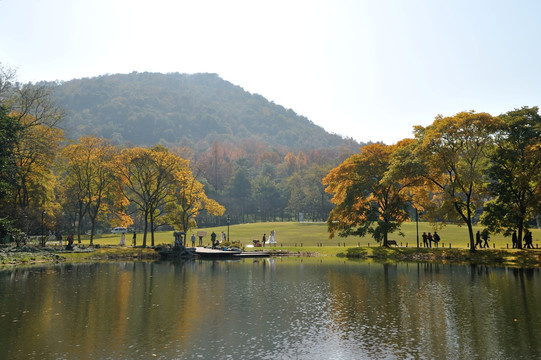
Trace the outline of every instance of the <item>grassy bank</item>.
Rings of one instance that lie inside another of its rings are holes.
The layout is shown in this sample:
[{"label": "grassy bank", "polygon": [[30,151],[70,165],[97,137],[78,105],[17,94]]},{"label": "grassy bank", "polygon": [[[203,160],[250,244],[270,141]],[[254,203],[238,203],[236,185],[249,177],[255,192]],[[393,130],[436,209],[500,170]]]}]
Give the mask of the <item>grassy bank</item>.
[{"label": "grassy bank", "polygon": [[370,258],[385,261],[406,261],[469,264],[477,264],[492,265],[499,264],[511,266],[530,267],[537,267],[541,266],[541,250],[531,250],[485,249],[474,252],[464,249],[457,249],[439,248],[437,249],[397,248],[372,247],[374,248],[349,248],[344,255],[350,258],[354,258],[365,259]]},{"label": "grassy bank", "polygon": [[10,246],[3,246],[0,250],[0,266],[8,266],[57,262],[66,262],[97,261],[121,259],[128,259],[132,260],[143,259],[158,259],[159,255],[153,248],[138,248],[128,247],[108,246],[96,248],[84,247],[75,247],[73,251],[67,251],[63,248],[58,246],[49,246],[42,248],[32,245],[17,248]]},{"label": "grassy bank", "polygon": [[[252,240],[262,238],[263,234],[268,235],[271,230],[276,230],[277,245],[266,248],[277,252],[296,254],[306,256],[363,258],[392,261],[429,261],[467,263],[492,263],[522,266],[541,266],[541,250],[519,250],[509,249],[511,240],[500,235],[491,236],[489,249],[481,249],[473,254],[468,249],[467,227],[449,226],[437,230],[442,239],[439,249],[417,248],[417,232],[415,223],[407,223],[403,225],[404,237],[390,236],[401,246],[397,248],[383,248],[371,238],[328,238],[326,225],[322,223],[289,223],[276,222],[234,225],[229,228],[230,239],[241,242],[243,246],[253,244]],[[127,246],[119,248],[120,234],[105,234],[94,237],[94,243],[99,248],[89,248],[89,236],[83,236],[80,244],[76,243],[77,247],[75,252],[67,252],[55,243],[50,243],[47,249],[40,251],[31,246],[25,251],[8,252],[0,250],[0,265],[14,265],[46,262],[75,261],[93,261],[119,259],[154,259],[159,256],[153,249]],[[155,245],[170,244],[174,241],[173,231],[155,233]],[[199,230],[208,232],[202,241],[206,245],[210,245],[210,235],[214,230],[218,235],[223,231],[227,233],[227,226]],[[423,232],[433,232],[434,228],[427,223],[419,223],[419,235]],[[533,229],[534,247],[538,247],[541,230]],[[142,234],[138,233],[137,245],[142,245]],[[126,243],[131,245],[131,234],[126,234]],[[150,236],[148,236],[146,245],[150,246]]]},{"label": "grassy bank", "polygon": [[[276,231],[277,247],[316,247],[321,244],[325,247],[333,246],[346,247],[371,247],[379,245],[369,236],[363,238],[355,237],[344,238],[336,237],[329,240],[326,224],[322,223],[270,222],[266,223],[260,223],[233,225],[229,227],[230,240],[239,241],[244,245],[252,244],[252,240],[257,239],[261,240],[264,233],[267,237],[272,229]],[[423,222],[419,224],[419,238],[423,232],[433,232],[437,230],[441,238],[440,246],[455,249],[467,249],[469,242],[467,228],[454,225],[449,225],[440,229],[436,229],[428,223]],[[392,233],[389,238],[395,240],[403,247],[417,247],[417,235],[415,222],[402,224],[403,237]],[[511,248],[511,238],[498,234],[490,234],[490,249],[502,249]],[[94,243],[98,245],[118,245],[120,240],[120,234],[104,234],[94,237]],[[227,226],[199,229],[188,233],[188,241],[192,234],[198,230],[208,232],[204,239],[204,245],[210,245],[210,235],[213,231],[219,235],[223,231],[227,233]],[[155,233],[155,245],[172,243],[174,239],[172,231]],[[540,246],[541,229],[533,229],[534,248]],[[82,245],[89,246],[89,236],[82,236]],[[137,233],[137,244],[142,245],[142,233]],[[131,234],[126,234],[126,243],[131,244]],[[150,246],[150,235],[147,234],[147,245]],[[482,227],[475,227],[473,231],[482,230]],[[422,246],[422,238],[419,242]]]}]

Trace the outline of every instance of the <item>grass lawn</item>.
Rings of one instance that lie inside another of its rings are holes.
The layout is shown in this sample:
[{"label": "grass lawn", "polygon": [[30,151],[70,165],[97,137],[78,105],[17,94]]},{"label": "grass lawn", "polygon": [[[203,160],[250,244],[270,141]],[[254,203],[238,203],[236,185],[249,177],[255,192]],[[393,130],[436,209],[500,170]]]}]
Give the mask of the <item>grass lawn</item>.
[{"label": "grass lawn", "polygon": [[[397,241],[399,247],[383,248],[370,237],[328,238],[327,226],[323,223],[272,222],[232,225],[228,228],[231,241],[240,241],[242,246],[251,245],[254,239],[261,239],[264,233],[268,236],[271,230],[275,230],[277,244],[271,249],[307,256],[317,255],[325,257],[330,261],[341,256],[382,259],[386,261],[431,261],[442,262],[453,261],[461,263],[496,263],[517,266],[541,266],[541,250],[525,251],[511,249],[510,239],[497,234],[490,237],[490,251],[483,250],[472,253],[466,250],[469,244],[467,228],[450,225],[437,230],[442,239],[439,249],[416,249],[417,232],[415,223],[406,223],[402,225],[403,238],[397,234],[391,234],[390,239]],[[126,234],[126,247],[119,247],[120,234],[104,234],[94,237],[94,244],[100,248],[84,249],[74,252],[65,251],[54,243],[48,243],[52,248],[40,253],[31,252],[13,253],[0,252],[0,265],[14,265],[63,261],[95,261],[121,259],[155,259],[160,256],[151,248],[141,248],[143,234],[137,233],[137,249],[131,246],[132,234]],[[204,245],[210,245],[210,234],[214,231],[218,236],[223,231],[227,233],[227,226],[199,229],[188,233],[188,247],[191,235],[198,230],[207,231],[203,241]],[[173,231],[155,233],[155,245],[173,244],[174,240]],[[434,228],[428,223],[419,223],[419,235],[423,232],[433,232]],[[533,229],[534,247],[538,249],[541,230]],[[89,236],[83,236],[81,245],[85,247],[89,245]],[[147,237],[147,246],[151,246],[150,233]],[[57,254],[54,249],[59,249]]]},{"label": "grass lawn", "polygon": [[[304,250],[310,252],[309,248],[317,249],[320,243],[326,248],[331,247],[339,248],[360,246],[362,247],[379,245],[374,239],[368,236],[363,238],[355,237],[329,239],[326,224],[322,223],[273,222],[233,225],[229,227],[230,240],[239,241],[245,246],[251,244],[254,239],[262,239],[263,234],[269,235],[270,231],[274,229],[276,233],[277,248],[308,248]],[[436,229],[440,235],[441,239],[440,246],[465,249],[469,246],[468,228],[464,226],[448,225],[440,229]],[[402,231],[405,236],[401,237],[396,233],[390,235],[390,239],[396,240],[398,244],[404,247],[415,247],[417,243],[416,222],[402,224]],[[501,249],[511,248],[511,239],[498,234],[492,234],[489,240],[490,248]],[[120,234],[105,234],[94,237],[94,243],[101,245],[118,245],[120,238]],[[155,244],[171,244],[174,240],[173,231],[155,233]],[[193,230],[207,231],[207,235],[203,239],[204,245],[210,245],[210,234],[214,231],[218,237],[222,230],[227,233],[227,226]],[[426,232],[434,232],[434,228],[431,224],[424,222],[419,222],[419,242],[422,247],[421,233]],[[541,236],[541,229],[532,229],[534,247],[538,247]],[[89,245],[89,236],[82,236],[83,245]],[[132,234],[126,234],[126,244],[131,245]],[[142,233],[137,233],[137,244],[142,245]],[[187,236],[189,246],[192,232],[191,230]],[[150,245],[150,234],[147,234],[147,245]],[[473,231],[482,230],[482,227],[475,227]],[[336,249],[336,253],[344,251]],[[327,248],[325,252],[329,251],[334,252]]]}]

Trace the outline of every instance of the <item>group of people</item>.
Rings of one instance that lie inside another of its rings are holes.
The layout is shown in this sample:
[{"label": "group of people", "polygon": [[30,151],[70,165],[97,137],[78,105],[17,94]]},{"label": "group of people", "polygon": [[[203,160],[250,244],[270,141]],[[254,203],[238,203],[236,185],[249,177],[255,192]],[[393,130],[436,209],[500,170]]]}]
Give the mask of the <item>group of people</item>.
[{"label": "group of people", "polygon": [[[57,232],[53,234],[52,231],[49,236],[49,241],[58,241],[59,245],[59,246],[63,246],[63,236],[61,232],[57,230]],[[73,248],[73,234],[69,233],[66,239],[67,243],[65,249],[68,250],[72,250]]]},{"label": "group of people", "polygon": [[[532,233],[528,230],[525,230],[525,232],[523,238],[524,244],[524,248],[534,249],[533,242]],[[514,231],[512,235],[512,247],[514,248],[518,248],[519,246],[519,242],[516,231]]]},{"label": "group of people", "polygon": [[[126,244],[125,233],[123,232],[122,231],[119,246],[125,246]],[[132,243],[133,247],[136,247],[136,240],[137,236],[135,231],[134,230],[132,237]]]},{"label": "group of people", "polygon": [[267,242],[267,233],[263,234],[263,238],[261,240],[261,244],[258,239],[254,240],[254,245],[257,246],[261,246],[262,243],[264,248],[267,243],[270,245],[272,245],[276,244],[276,231],[272,230],[271,231]]},{"label": "group of people", "polygon": [[[218,241],[217,236],[218,235],[214,232],[211,233],[211,240],[212,246],[213,248],[217,247],[220,243],[222,243],[226,242],[227,238],[226,234],[223,230],[220,235],[220,239]],[[196,247],[196,241],[197,239],[195,233],[193,233],[190,238],[192,247]],[[204,231],[201,235],[198,231],[199,243],[198,241],[198,246],[202,246],[203,244],[203,237]]]},{"label": "group of people", "polygon": [[432,242],[434,242],[436,248],[437,246],[438,248],[438,244],[441,239],[439,235],[435,230],[433,236],[429,231],[428,235],[426,232],[423,232],[422,236],[423,242],[423,246],[426,247],[432,247]]}]

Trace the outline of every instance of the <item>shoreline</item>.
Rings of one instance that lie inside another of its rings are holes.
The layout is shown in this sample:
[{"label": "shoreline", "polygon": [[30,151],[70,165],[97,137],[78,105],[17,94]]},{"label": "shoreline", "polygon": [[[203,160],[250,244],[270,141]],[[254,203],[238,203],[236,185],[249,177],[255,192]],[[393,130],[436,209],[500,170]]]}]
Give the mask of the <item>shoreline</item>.
[{"label": "shoreline", "polygon": [[[479,249],[474,252],[467,249],[392,247],[386,248],[380,246],[376,247],[359,247],[341,248],[342,252],[337,252],[332,246],[325,252],[325,247],[307,248],[267,249],[273,257],[282,256],[343,258],[355,260],[371,260],[386,262],[406,262],[470,264],[532,268],[541,268],[541,249]],[[50,263],[70,263],[98,261],[132,260],[158,260],[162,259],[158,250],[160,246],[153,248],[111,246],[82,247],[74,246],[74,250],[67,250],[56,247],[47,247],[25,246],[18,248],[11,246],[4,246],[0,248],[0,268],[8,268],[20,266],[45,264]]]},{"label": "shoreline", "polygon": [[442,263],[466,264],[510,266],[514,267],[541,268],[541,250],[537,249],[479,249],[473,252],[468,249],[427,248],[387,248],[380,247],[376,248],[370,248],[372,251],[368,253],[367,248],[350,248],[345,256],[348,258],[359,258],[357,259],[370,258],[387,261],[408,262],[419,262]]}]

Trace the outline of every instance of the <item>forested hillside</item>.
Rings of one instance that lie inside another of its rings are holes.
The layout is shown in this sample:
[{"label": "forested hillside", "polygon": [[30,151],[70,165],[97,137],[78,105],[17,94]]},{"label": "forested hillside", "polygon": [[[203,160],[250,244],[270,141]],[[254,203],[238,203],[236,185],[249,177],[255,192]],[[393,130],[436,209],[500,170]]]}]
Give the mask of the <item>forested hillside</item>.
[{"label": "forested hillside", "polygon": [[348,148],[356,152],[360,145],[351,139],[344,139],[340,136],[329,133],[306,118],[298,115],[292,110],[270,102],[260,95],[249,93],[214,74],[188,74],[132,73],[128,74],[107,75],[91,78],[78,79],[58,84],[54,88],[54,96],[57,103],[69,112],[64,127],[69,138],[76,139],[83,135],[93,135],[111,139],[116,143],[130,143],[141,146],[151,146],[159,143],[169,146],[188,146],[197,153],[208,149],[214,141],[233,142],[249,139],[273,148],[283,148],[297,150]]}]

